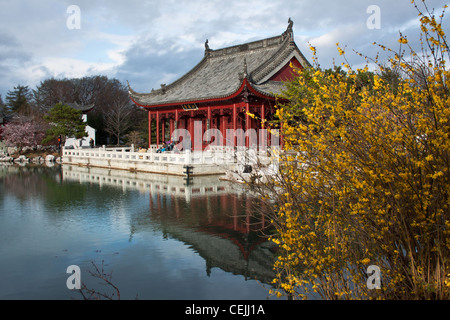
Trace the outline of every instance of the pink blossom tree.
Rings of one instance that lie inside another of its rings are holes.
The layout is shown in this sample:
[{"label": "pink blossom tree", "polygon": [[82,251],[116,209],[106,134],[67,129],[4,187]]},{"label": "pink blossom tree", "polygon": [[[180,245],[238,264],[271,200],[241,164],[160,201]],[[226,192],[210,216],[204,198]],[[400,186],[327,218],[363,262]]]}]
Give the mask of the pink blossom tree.
[{"label": "pink blossom tree", "polygon": [[8,145],[15,146],[17,147],[19,152],[21,152],[23,147],[28,146],[34,146],[40,144],[44,136],[44,132],[40,130],[39,126],[34,124],[30,122],[25,122],[21,123],[10,123],[4,126],[2,134],[3,141]]}]

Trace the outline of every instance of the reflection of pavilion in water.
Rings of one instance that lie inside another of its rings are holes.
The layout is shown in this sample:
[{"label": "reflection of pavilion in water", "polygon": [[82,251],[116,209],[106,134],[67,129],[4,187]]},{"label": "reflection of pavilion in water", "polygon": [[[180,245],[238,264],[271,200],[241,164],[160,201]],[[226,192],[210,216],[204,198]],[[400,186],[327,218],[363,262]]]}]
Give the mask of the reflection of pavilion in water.
[{"label": "reflection of pavilion in water", "polygon": [[256,278],[266,284],[273,279],[272,243],[267,241],[261,234],[260,230],[268,225],[263,216],[259,217],[254,215],[254,198],[247,193],[241,187],[225,181],[220,181],[217,176],[209,176],[195,177],[188,186],[182,177],[150,174],[95,168],[91,168],[63,165],[63,180],[77,181],[81,183],[96,183],[102,186],[106,185],[120,187],[124,190],[138,190],[143,193],[149,192],[150,217],[140,218],[133,222],[133,233],[146,230],[157,225],[162,231],[164,236],[179,240],[188,245],[200,255],[206,262],[206,273],[210,273],[211,268],[217,267],[225,271],[239,274],[251,279]]},{"label": "reflection of pavilion in water", "polygon": [[206,260],[207,273],[214,267],[250,278],[257,278],[264,282],[269,282],[272,278],[271,243],[266,241],[259,231],[266,224],[264,220],[252,216],[252,199],[244,193],[225,193],[191,198],[189,205],[181,198],[162,193],[153,193],[150,198],[150,209],[152,221],[160,221],[163,232],[189,245]]}]

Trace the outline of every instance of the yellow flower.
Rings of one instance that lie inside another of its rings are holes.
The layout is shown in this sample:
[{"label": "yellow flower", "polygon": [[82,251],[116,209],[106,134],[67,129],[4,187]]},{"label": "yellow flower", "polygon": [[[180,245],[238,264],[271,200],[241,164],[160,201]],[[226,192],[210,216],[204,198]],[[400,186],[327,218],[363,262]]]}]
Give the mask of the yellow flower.
[{"label": "yellow flower", "polygon": [[[297,78],[290,83],[280,117],[269,127],[278,128],[281,123],[284,136],[284,146],[280,153],[280,172],[266,184],[267,206],[276,209],[269,215],[276,231],[271,238],[280,248],[275,265],[277,291],[294,294],[297,299],[301,296],[298,292],[318,291],[328,298],[388,298],[393,297],[428,299],[436,294],[422,288],[413,293],[408,289],[420,282],[425,286],[444,288],[441,295],[450,298],[450,279],[448,263],[436,272],[436,264],[431,266],[426,259],[417,259],[415,270],[405,278],[403,270],[412,270],[406,259],[399,259],[402,255],[416,256],[418,250],[435,261],[450,255],[450,217],[446,191],[450,189],[450,170],[447,165],[450,151],[450,100],[446,88],[450,87],[450,72],[444,63],[440,64],[421,59],[421,55],[407,52],[407,56],[380,45],[383,50],[393,53],[389,61],[374,61],[380,64],[379,69],[369,73],[369,67],[343,73],[325,72],[319,67],[296,73]],[[389,290],[368,291],[353,285],[367,278],[365,268],[377,261],[385,261],[383,273],[389,280]],[[427,32],[428,49],[441,50],[444,28],[433,18],[422,15],[422,32]],[[417,65],[429,66],[425,91],[417,76]],[[382,76],[390,70],[398,70],[402,74],[394,80]],[[400,44],[408,44],[407,37],[400,35]],[[336,43],[340,54],[345,54],[344,49]],[[411,246],[398,245],[412,242],[416,244]]]}]

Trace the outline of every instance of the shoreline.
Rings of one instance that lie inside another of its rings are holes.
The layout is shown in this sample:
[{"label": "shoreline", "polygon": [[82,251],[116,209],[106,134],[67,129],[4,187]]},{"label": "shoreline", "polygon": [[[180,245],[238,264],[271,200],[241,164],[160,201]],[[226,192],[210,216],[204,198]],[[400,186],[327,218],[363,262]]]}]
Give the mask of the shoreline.
[{"label": "shoreline", "polygon": [[6,154],[0,155],[0,162],[7,163],[33,163],[56,162],[61,163],[62,161],[61,152],[43,151],[25,151],[27,152],[16,153],[9,155]]}]

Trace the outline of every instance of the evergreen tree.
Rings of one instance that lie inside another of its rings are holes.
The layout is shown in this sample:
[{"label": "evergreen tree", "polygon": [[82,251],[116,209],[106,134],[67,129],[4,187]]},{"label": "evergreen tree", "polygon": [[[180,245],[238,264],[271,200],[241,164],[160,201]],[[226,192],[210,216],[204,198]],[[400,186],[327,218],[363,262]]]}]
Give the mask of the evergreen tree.
[{"label": "evergreen tree", "polygon": [[48,112],[50,113],[43,118],[48,121],[51,127],[47,130],[45,139],[43,141],[44,144],[49,142],[61,136],[61,143],[64,144],[66,137],[74,137],[78,139],[85,137],[87,134],[85,130],[86,124],[82,119],[82,112],[64,104],[58,103]]},{"label": "evergreen tree", "polygon": [[0,117],[2,117],[6,115],[7,113],[7,109],[5,104],[3,102],[1,94],[0,97]]},{"label": "evergreen tree", "polygon": [[27,115],[31,114],[31,106],[32,96],[28,86],[17,85],[12,91],[10,89],[7,93],[6,97],[6,101],[10,111],[16,113]]}]

